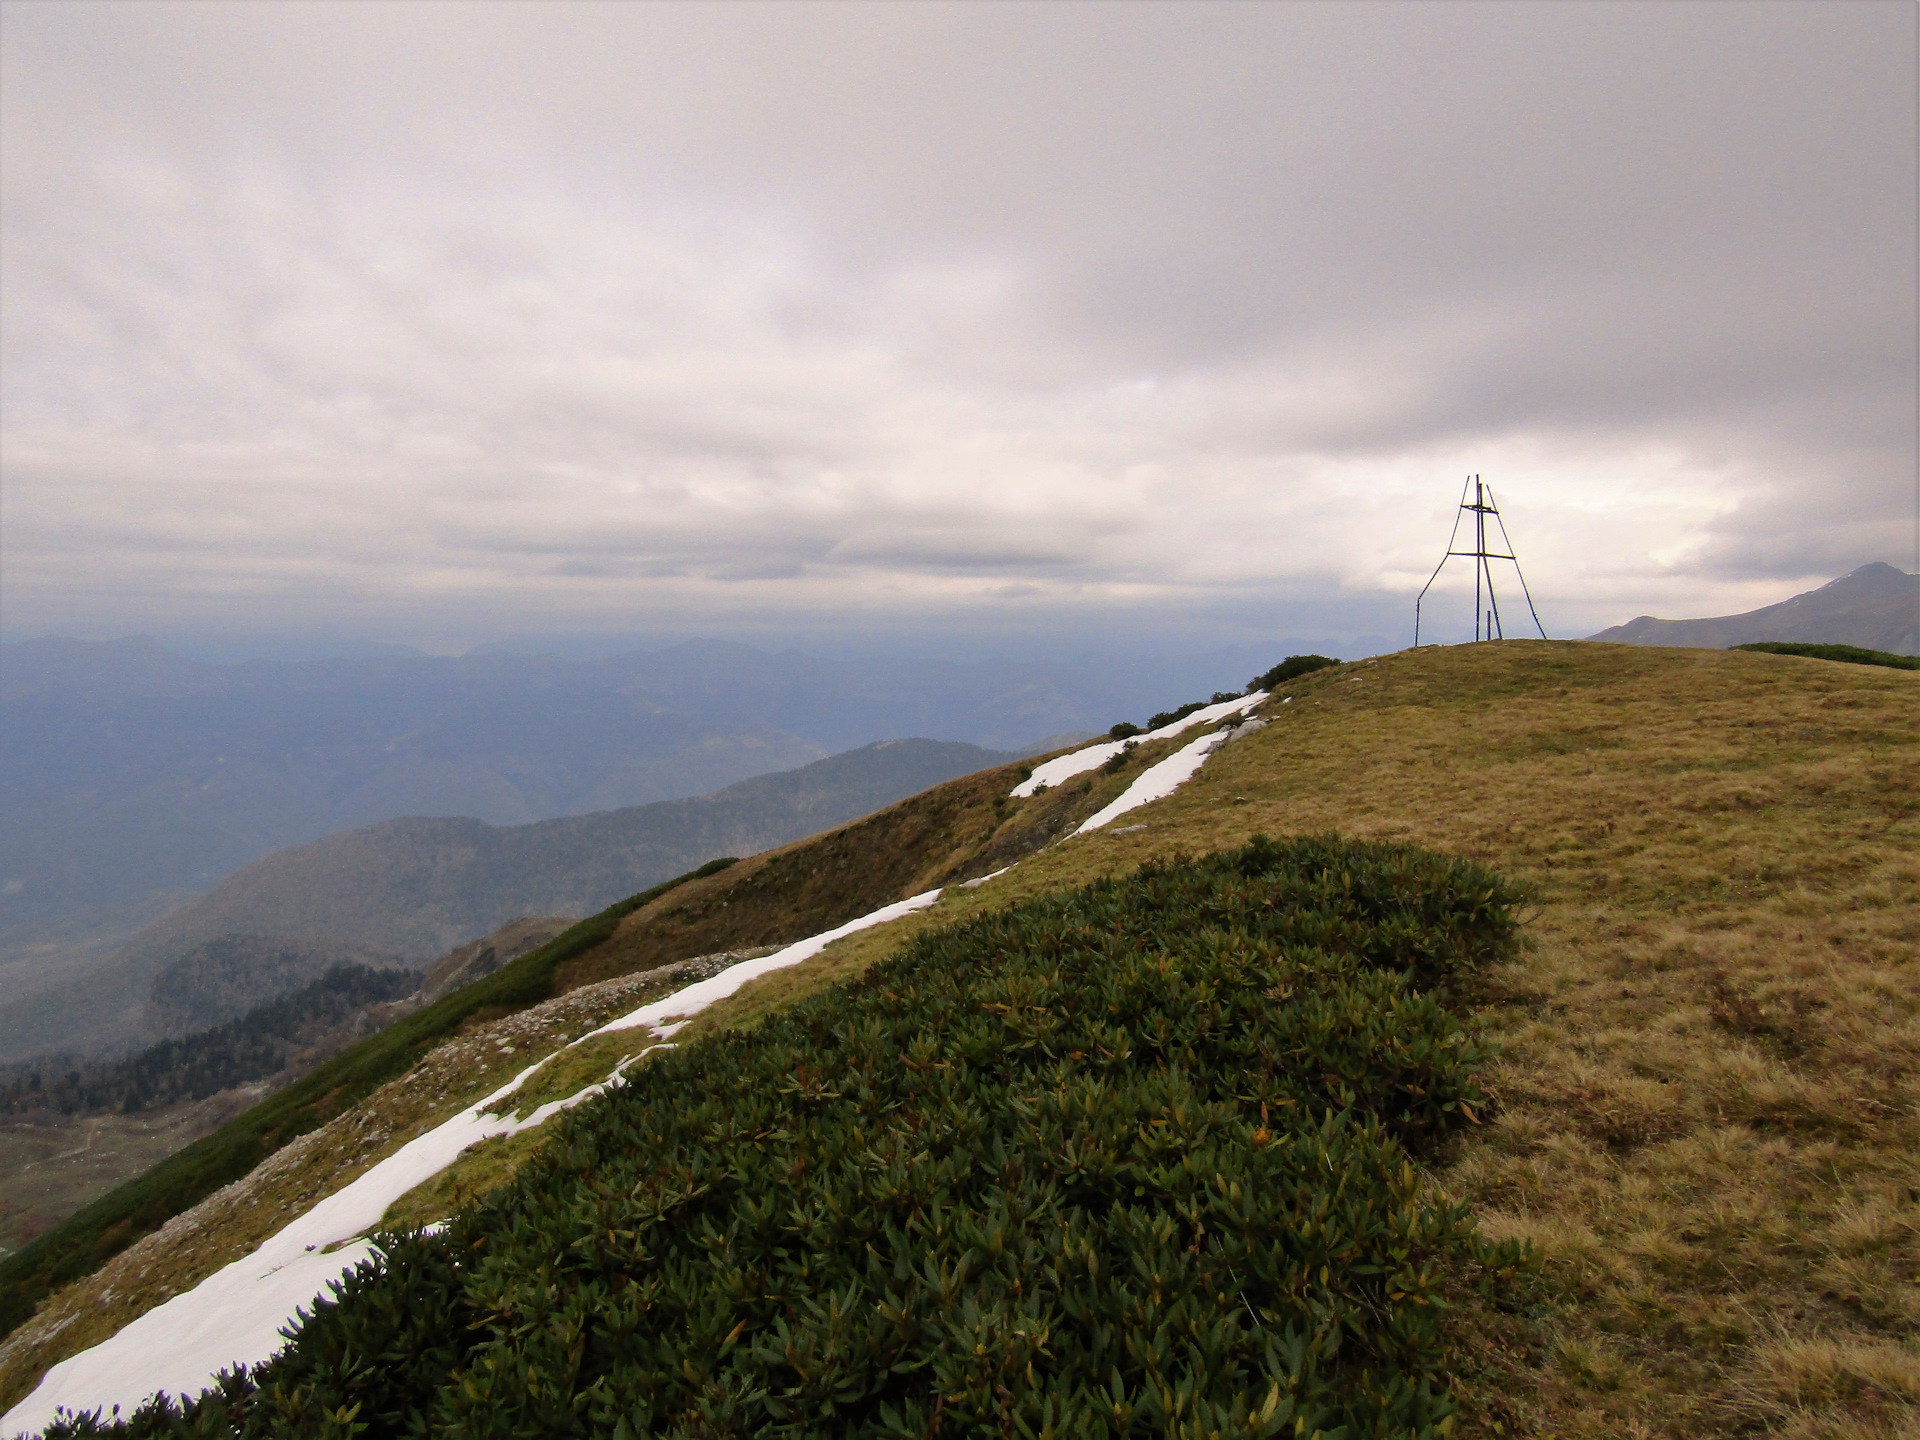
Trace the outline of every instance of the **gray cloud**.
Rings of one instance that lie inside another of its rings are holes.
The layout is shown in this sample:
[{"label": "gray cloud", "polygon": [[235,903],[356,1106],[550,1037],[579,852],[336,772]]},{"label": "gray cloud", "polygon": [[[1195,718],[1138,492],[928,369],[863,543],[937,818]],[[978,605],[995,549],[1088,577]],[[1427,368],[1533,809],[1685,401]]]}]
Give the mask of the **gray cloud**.
[{"label": "gray cloud", "polygon": [[1911,563],[1915,460],[1914,12],[1909,5],[1092,6],[89,5],[9,3],[0,37],[0,477],[8,632],[310,628],[472,644],[513,626],[875,627],[1222,625],[1250,635],[1337,596],[1355,634],[1388,630],[1434,563],[1463,473],[1495,479],[1557,628],[1578,634],[1633,614],[1741,610],[1873,558]]}]

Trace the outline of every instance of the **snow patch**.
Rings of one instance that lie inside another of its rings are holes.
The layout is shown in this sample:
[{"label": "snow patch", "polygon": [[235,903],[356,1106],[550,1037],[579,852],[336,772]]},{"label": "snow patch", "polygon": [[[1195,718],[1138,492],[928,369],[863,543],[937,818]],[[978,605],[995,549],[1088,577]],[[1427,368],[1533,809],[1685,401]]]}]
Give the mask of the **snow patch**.
[{"label": "snow patch", "polygon": [[942,892],[935,889],[888,906],[823,933],[798,942],[763,958],[743,962],[601,1026],[592,1036],[645,1025],[664,1038],[676,1033],[695,1015],[717,1001],[730,996],[753,978],[812,958],[838,939],[933,905]]},{"label": "snow patch", "polygon": [[[1095,768],[1123,750],[1128,741],[1114,741],[1097,744],[1044,763],[1034,769],[1029,778],[1009,792],[1014,798],[1030,797],[1042,786],[1054,786],[1069,778]],[[1268,698],[1268,692],[1261,691],[1238,699],[1207,706],[1178,721],[1132,739],[1134,743],[1171,738],[1190,728],[1217,722],[1235,714],[1245,714]]]},{"label": "snow patch", "polygon": [[1101,828],[1125,813],[1169,795],[1199,770],[1212,750],[1226,741],[1231,732],[1215,731],[1201,736],[1143,773],[1115,800],[1084,822],[1074,833],[1083,834]]},{"label": "snow patch", "polygon": [[347,1271],[378,1252],[370,1240],[355,1239],[376,1226],[390,1204],[452,1163],[464,1149],[485,1139],[529,1129],[606,1088],[597,1083],[568,1098],[541,1106],[523,1121],[489,1115],[486,1108],[512,1092],[536,1068],[537,1062],[482,1101],[415,1139],[300,1216],[252,1252],[130,1323],[104,1342],[51,1367],[37,1388],[0,1420],[0,1434],[46,1427],[60,1408],[83,1412],[117,1405],[130,1412],[154,1393],[195,1394],[212,1383],[220,1369],[263,1360],[282,1347],[281,1328],[294,1322],[297,1307],[308,1306]]}]

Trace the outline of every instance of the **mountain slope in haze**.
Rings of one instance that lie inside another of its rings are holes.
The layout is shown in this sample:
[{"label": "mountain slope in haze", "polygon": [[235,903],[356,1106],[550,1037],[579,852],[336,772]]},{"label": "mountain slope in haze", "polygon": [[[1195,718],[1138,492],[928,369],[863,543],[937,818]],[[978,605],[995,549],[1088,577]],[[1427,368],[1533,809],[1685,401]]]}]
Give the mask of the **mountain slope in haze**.
[{"label": "mountain slope in haze", "polygon": [[226,933],[196,945],[154,977],[149,986],[145,1032],[153,1037],[181,1039],[224,1021],[236,1019],[269,1001],[296,991],[344,964],[379,971],[415,970],[392,956],[335,943],[314,943],[254,934]]},{"label": "mountain slope in haze", "polygon": [[590,914],[621,897],[720,855],[753,854],[852,819],[951,777],[1004,763],[1012,756],[954,742],[888,740],[793,770],[747,780],[711,795],[512,827],[494,827],[472,819],[401,818],[277,852],[248,866],[205,895],[150,925],[77,983],[43,992],[0,1009],[0,1057],[21,1058],[55,1049],[94,1051],[146,1039],[150,981],[196,948],[235,934],[300,946],[341,948],[344,960],[369,950],[407,962],[424,962],[519,915]]},{"label": "mountain slope in haze", "polygon": [[404,815],[464,815],[507,826],[711,792],[739,780],[806,764],[838,749],[725,713],[687,713],[650,693],[643,664],[610,673],[543,657],[497,656],[455,661],[417,655],[377,660],[213,665],[188,660],[150,641],[83,642],[51,639],[0,646],[0,810],[11,822],[0,835],[0,960],[32,961],[35,945],[94,951],[272,850]]},{"label": "mountain slope in haze", "polygon": [[1842,644],[1906,655],[1920,654],[1920,579],[1891,565],[1876,562],[1858,568],[1820,588],[1741,615],[1672,621],[1644,615],[1586,638],[1591,640],[1648,645],[1720,648],[1765,641]]},{"label": "mountain slope in haze", "polygon": [[501,827],[688,797],[891,737],[919,735],[1012,750],[1065,731],[1089,731],[1240,680],[1256,662],[1246,653],[1080,656],[1062,662],[834,659],[707,641],[586,660],[495,649],[456,658],[403,653],[353,659],[205,664],[144,639],[95,643],[44,638],[0,645],[0,864],[0,992],[17,992],[75,962],[99,957],[159,914],[274,850],[406,815],[469,816]]},{"label": "mountain slope in haze", "polygon": [[[243,937],[224,937],[163,971],[153,984],[156,1029],[166,1030],[170,1014],[190,1008],[170,993],[170,981],[201,982],[212,1005],[192,1008],[232,1017],[166,1040],[134,1055],[90,1061],[62,1053],[0,1069],[0,1176],[15,1175],[0,1184],[0,1256],[41,1235],[91,1201],[147,1170],[167,1154],[209,1134],[268,1092],[297,1080],[353,1042],[544,944],[576,922],[564,917],[523,917],[448,953],[426,972],[335,964],[309,983],[265,1003],[236,1010],[264,979],[284,987],[288,976],[267,965],[256,975]],[[283,943],[275,949],[307,971],[304,953]],[[221,960],[240,961],[238,976]]]}]

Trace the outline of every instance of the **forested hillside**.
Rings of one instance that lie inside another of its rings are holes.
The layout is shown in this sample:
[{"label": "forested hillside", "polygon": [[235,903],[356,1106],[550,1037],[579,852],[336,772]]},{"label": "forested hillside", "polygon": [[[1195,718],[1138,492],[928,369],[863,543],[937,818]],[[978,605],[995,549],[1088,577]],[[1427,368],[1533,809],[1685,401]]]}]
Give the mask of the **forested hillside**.
[{"label": "forested hillside", "polygon": [[0,1113],[29,1119],[39,1114],[62,1117],[110,1110],[128,1113],[205,1098],[225,1089],[272,1078],[300,1064],[309,1053],[340,1048],[353,1034],[356,1020],[373,1029],[369,1008],[404,998],[418,988],[419,971],[340,965],[298,990],[207,1030],[162,1042],[127,1058],[103,1061],[60,1056],[0,1069]]}]

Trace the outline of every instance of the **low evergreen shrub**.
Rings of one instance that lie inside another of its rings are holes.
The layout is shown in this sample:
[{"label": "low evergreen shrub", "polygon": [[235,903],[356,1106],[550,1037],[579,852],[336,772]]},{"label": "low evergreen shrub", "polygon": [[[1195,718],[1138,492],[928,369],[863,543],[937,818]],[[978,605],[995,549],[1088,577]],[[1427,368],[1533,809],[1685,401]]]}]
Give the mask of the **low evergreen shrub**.
[{"label": "low evergreen shrub", "polygon": [[1193,701],[1167,712],[1161,712],[1152,716],[1147,723],[1147,730],[1154,731],[1183,719],[1212,703],[1207,701]]},{"label": "low evergreen shrub", "polygon": [[1122,721],[1112,726],[1108,733],[1111,741],[1121,741],[1145,733],[1142,727],[1129,722]]},{"label": "low evergreen shrub", "polygon": [[387,1235],[385,1264],[363,1264],[300,1324],[282,1354],[185,1405],[150,1404],[125,1423],[86,1418],[53,1427],[55,1440],[84,1435],[861,1436],[1436,1436],[1454,1410],[1440,1383],[1442,1284],[1451,1273],[1522,1264],[1521,1251],[1478,1242],[1466,1211],[1425,1189],[1408,1154],[1474,1112],[1484,1052],[1447,1006],[1453,977],[1514,951],[1516,891],[1479,867],[1393,846],[1257,838],[1239,850],[1165,864],[922,934],[891,959],[758,1025],[658,1053],[624,1088],[555,1120],[549,1142],[509,1186],[455,1216],[443,1233]]},{"label": "low evergreen shrub", "polygon": [[1837,644],[1782,642],[1757,642],[1730,647],[1737,650],[1822,659],[1836,662],[1879,666],[1920,671],[1920,656],[1907,656],[1873,649]]},{"label": "low evergreen shrub", "polygon": [[1249,694],[1263,690],[1270,691],[1279,685],[1303,675],[1343,663],[1336,659],[1319,655],[1294,655],[1288,657],[1268,671],[1250,681],[1247,688]]}]

